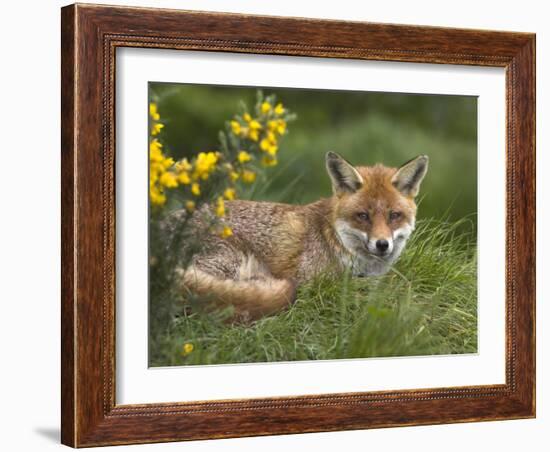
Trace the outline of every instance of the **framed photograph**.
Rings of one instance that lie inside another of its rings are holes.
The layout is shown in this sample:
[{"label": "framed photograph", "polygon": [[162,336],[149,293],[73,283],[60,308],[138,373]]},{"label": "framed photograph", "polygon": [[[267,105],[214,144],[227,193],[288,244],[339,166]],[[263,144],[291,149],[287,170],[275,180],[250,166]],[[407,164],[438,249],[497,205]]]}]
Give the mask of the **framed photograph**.
[{"label": "framed photograph", "polygon": [[523,418],[535,417],[535,38],[534,34],[75,4],[62,8],[62,443],[78,447]]}]

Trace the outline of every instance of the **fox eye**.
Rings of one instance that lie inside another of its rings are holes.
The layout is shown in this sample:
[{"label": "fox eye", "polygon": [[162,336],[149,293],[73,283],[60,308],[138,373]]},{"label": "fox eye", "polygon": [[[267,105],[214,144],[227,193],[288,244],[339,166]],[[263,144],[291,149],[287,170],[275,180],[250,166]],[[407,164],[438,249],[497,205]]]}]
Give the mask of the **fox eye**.
[{"label": "fox eye", "polygon": [[358,213],[357,214],[357,218],[362,221],[369,221],[369,214],[366,212],[360,212]]},{"label": "fox eye", "polygon": [[389,215],[390,220],[394,221],[395,220],[399,219],[401,216],[402,215],[401,212],[395,211],[391,211]]}]

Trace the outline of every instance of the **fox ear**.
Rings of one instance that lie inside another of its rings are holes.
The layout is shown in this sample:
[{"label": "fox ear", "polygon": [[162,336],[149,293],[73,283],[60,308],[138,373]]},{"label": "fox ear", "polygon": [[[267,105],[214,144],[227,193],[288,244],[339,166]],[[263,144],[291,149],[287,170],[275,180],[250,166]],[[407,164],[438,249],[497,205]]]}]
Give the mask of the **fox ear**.
[{"label": "fox ear", "polygon": [[327,171],[331,179],[334,193],[337,194],[346,193],[352,193],[358,190],[364,183],[363,179],[359,172],[348,162],[336,153],[332,152],[328,152],[326,155],[326,163]]},{"label": "fox ear", "polygon": [[392,178],[392,184],[403,194],[407,196],[413,197],[417,196],[422,181],[428,170],[428,156],[424,155],[421,155],[401,166],[396,172]]}]

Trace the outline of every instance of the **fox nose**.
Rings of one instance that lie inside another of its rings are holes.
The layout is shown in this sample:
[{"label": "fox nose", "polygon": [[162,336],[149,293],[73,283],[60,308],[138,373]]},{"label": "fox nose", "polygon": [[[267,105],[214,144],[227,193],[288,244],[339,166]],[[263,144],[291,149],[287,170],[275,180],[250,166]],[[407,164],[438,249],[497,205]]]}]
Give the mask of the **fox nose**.
[{"label": "fox nose", "polygon": [[376,248],[381,252],[386,252],[389,247],[389,243],[388,241],[384,239],[381,239],[376,241]]}]

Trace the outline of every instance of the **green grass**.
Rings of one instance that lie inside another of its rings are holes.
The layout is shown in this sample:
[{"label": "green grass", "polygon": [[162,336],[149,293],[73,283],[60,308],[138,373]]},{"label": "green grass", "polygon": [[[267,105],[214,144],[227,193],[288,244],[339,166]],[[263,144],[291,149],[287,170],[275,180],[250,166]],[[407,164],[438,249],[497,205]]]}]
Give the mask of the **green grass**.
[{"label": "green grass", "polygon": [[[160,322],[154,322],[151,329],[149,362],[151,366],[191,365],[334,359],[469,353],[477,352],[477,267],[474,223],[466,219],[457,222],[426,220],[420,221],[402,256],[392,271],[382,277],[354,278],[347,276],[337,279],[322,276],[300,287],[295,305],[276,316],[265,318],[252,325],[232,325],[223,321],[224,314],[186,313],[176,295],[166,292],[163,298],[155,300],[151,307],[164,303],[172,307],[169,312],[176,313]],[[195,349],[185,357],[181,352],[184,343],[192,343]]]}]

